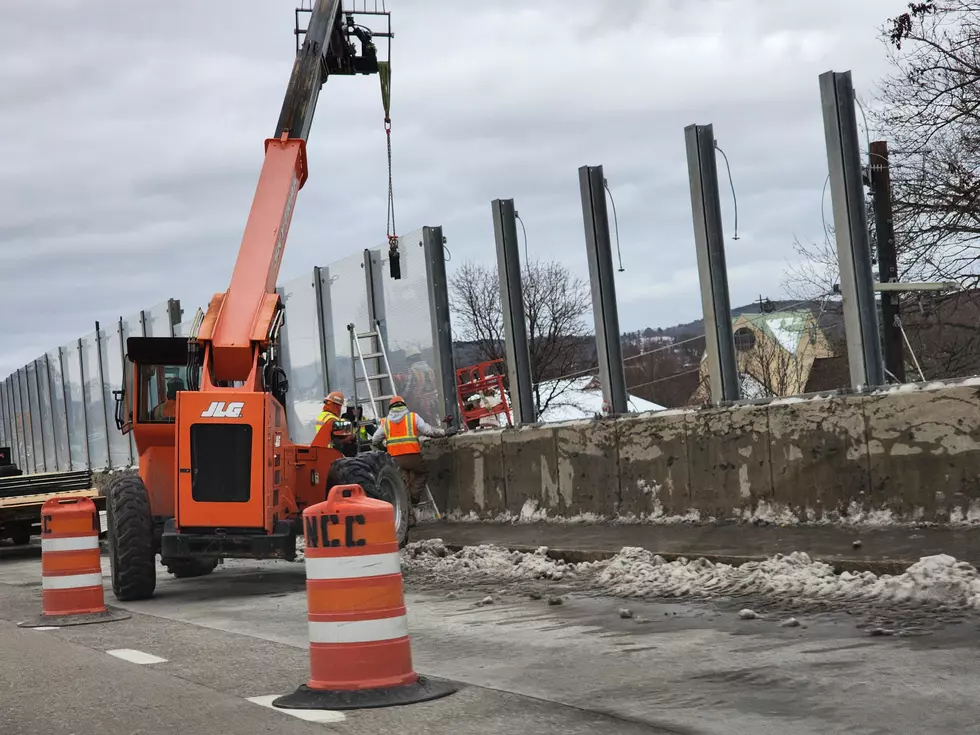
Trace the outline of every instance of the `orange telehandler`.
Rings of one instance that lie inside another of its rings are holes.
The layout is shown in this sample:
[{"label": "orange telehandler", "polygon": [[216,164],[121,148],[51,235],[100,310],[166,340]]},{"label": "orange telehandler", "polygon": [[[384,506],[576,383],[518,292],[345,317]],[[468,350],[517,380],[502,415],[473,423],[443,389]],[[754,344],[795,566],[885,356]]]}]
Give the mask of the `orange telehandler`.
[{"label": "orange telehandler", "polygon": [[[276,291],[276,281],[298,191],[307,179],[306,143],[320,89],[330,74],[378,74],[381,68],[373,36],[390,36],[390,30],[376,34],[355,21],[355,12],[341,10],[341,0],[315,0],[295,62],[274,137],[265,141],[265,158],[228,290],[215,294],[189,338],[128,338],[126,383],[116,396],[116,424],[124,434],[132,430],[139,453],[138,474],[113,475],[106,489],[107,531],[113,593],[121,601],[149,598],[156,588],[156,554],[172,574],[182,578],[210,573],[222,558],[295,558],[303,508],[325,500],[328,489],[337,484],[359,483],[369,495],[393,503],[399,540],[403,546],[407,538],[408,498],[401,475],[388,453],[376,451],[345,458],[327,433],[321,430],[308,447],[289,440],[285,410],[287,379],[279,362],[284,306]],[[337,422],[333,431],[343,434],[352,428]],[[336,539],[344,539],[344,529],[336,529]]]}]

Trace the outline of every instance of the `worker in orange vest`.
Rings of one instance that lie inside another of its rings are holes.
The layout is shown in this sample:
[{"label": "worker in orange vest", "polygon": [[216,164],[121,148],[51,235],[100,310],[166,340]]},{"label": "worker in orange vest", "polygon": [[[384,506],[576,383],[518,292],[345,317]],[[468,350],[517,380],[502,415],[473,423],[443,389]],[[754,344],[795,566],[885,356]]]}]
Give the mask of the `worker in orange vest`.
[{"label": "worker in orange vest", "polygon": [[387,416],[381,420],[380,425],[372,438],[372,445],[380,447],[384,443],[387,451],[398,465],[405,479],[406,490],[413,505],[420,502],[427,483],[428,468],[422,455],[419,436],[436,437],[452,436],[456,433],[454,429],[443,429],[431,426],[418,414],[409,410],[403,398],[396,395],[391,398]]}]

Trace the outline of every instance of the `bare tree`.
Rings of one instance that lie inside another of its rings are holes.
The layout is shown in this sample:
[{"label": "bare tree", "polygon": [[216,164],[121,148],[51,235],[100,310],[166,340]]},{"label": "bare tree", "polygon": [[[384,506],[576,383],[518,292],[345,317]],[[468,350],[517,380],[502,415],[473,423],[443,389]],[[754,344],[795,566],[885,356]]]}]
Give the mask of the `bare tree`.
[{"label": "bare tree", "polygon": [[799,259],[787,268],[783,281],[783,290],[791,297],[802,301],[818,299],[833,292],[834,285],[839,282],[839,267],[835,243],[833,239],[833,228],[827,225],[827,238],[821,242],[801,242],[798,238],[794,238],[794,249]]},{"label": "bare tree", "polygon": [[909,11],[889,21],[883,31],[895,71],[881,83],[880,108],[872,114],[878,125],[893,141],[892,183],[900,269],[910,279],[955,280],[972,287],[980,283],[980,91],[980,0],[932,0],[909,4]]},{"label": "bare tree", "polygon": [[[532,377],[535,384],[535,399],[537,414],[543,412],[569,390],[569,382],[555,379],[589,370],[594,364],[594,341],[583,319],[591,307],[591,291],[582,279],[575,276],[560,262],[534,260],[524,265],[522,275]],[[500,299],[498,271],[495,267],[467,261],[450,278],[450,302],[460,326],[458,337],[474,343],[483,361],[504,358],[503,323]]]}]

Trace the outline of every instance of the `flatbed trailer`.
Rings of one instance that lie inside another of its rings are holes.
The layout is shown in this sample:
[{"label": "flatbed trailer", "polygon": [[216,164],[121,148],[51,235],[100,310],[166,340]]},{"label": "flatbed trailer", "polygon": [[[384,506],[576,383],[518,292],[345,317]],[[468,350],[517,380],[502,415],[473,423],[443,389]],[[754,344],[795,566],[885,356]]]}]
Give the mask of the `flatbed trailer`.
[{"label": "flatbed trailer", "polygon": [[40,534],[40,510],[44,503],[52,498],[65,497],[85,497],[91,499],[99,510],[102,523],[101,534],[105,533],[104,521],[105,499],[100,490],[94,486],[93,477],[90,471],[61,473],[43,473],[0,478],[0,541],[7,539],[18,545],[29,544],[30,536]]}]

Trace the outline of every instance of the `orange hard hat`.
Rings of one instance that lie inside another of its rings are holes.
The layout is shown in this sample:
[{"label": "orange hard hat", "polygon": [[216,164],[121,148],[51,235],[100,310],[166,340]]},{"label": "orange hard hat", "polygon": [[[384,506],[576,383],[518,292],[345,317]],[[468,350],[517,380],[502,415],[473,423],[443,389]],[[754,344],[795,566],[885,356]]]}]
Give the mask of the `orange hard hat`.
[{"label": "orange hard hat", "polygon": [[399,405],[405,406],[406,404],[405,400],[399,395],[394,395],[390,400],[389,406],[393,408]]},{"label": "orange hard hat", "polygon": [[339,391],[332,391],[325,397],[324,402],[326,404],[333,403],[342,406],[344,402],[343,394]]}]

